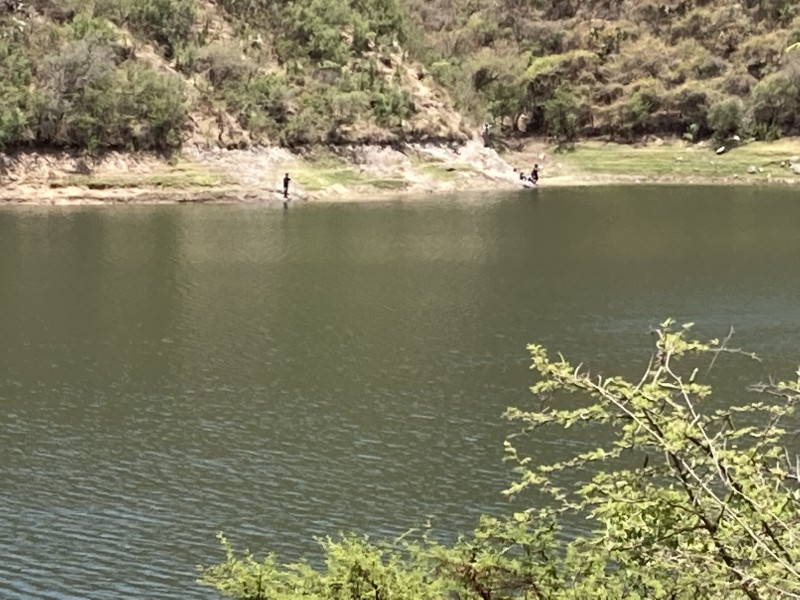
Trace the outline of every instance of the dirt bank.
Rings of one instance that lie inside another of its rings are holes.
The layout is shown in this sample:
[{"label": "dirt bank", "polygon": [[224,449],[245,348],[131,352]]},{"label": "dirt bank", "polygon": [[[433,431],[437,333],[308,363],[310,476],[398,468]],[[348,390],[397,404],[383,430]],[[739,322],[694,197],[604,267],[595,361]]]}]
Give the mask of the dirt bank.
[{"label": "dirt bank", "polygon": [[292,202],[316,202],[365,201],[400,197],[415,198],[428,194],[470,190],[520,190],[518,169],[528,171],[536,162],[541,170],[540,187],[651,183],[794,184],[800,181],[800,143],[796,140],[748,144],[719,155],[708,145],[688,145],[679,141],[632,146],[586,142],[578,144],[572,152],[560,153],[540,142],[532,141],[502,155],[475,139],[465,144],[353,145],[295,153],[277,147],[254,147],[244,150],[204,149],[190,147],[171,159],[134,153],[112,153],[91,157],[63,152],[28,152],[11,155],[0,154],[0,204],[55,204],[170,203],[196,202],[249,203],[279,206],[283,204],[281,180],[286,172],[291,176],[290,197]]},{"label": "dirt bank", "polygon": [[496,189],[517,189],[518,180],[513,168],[493,150],[484,147],[478,139],[461,146],[442,144],[408,144],[395,147],[360,145],[315,150],[300,154],[273,147],[255,147],[244,150],[205,149],[189,148],[169,160],[151,155],[114,153],[91,157],[65,152],[28,152],[0,156],[0,202],[23,204],[171,203],[190,202],[239,202],[283,205],[281,180],[286,172],[291,176],[290,199],[297,202],[350,201],[463,190]]}]

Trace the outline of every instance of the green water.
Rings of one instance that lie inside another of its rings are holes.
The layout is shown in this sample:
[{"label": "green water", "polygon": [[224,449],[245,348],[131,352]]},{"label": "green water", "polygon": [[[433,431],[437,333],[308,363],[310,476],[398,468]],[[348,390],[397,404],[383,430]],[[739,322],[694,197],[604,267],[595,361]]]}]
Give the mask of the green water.
[{"label": "green water", "polygon": [[[517,195],[444,197],[411,202],[294,207],[288,211],[242,206],[175,206],[0,209],[0,557],[0,598],[10,599],[214,598],[194,583],[194,565],[219,558],[214,533],[223,529],[237,546],[276,550],[289,560],[316,551],[311,536],[351,530],[382,536],[396,535],[432,516],[443,536],[470,528],[478,514],[509,508],[499,492],[510,479],[502,458],[502,439],[513,429],[499,417],[507,406],[528,403],[531,377],[524,345],[535,340],[600,369],[613,367],[634,375],[648,360],[649,329],[667,316],[697,322],[700,335],[725,335],[734,324],[737,343],[764,356],[764,364],[735,361],[724,373],[732,390],[774,374],[790,376],[800,356],[800,204],[796,191],[736,188],[634,187],[525,192]],[[555,431],[530,442],[540,460],[562,456],[577,442]]]}]

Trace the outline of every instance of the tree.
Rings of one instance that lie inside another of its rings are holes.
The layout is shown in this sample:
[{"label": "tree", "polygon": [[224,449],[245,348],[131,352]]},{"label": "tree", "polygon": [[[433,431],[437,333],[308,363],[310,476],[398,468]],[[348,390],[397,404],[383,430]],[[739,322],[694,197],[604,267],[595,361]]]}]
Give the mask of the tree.
[{"label": "tree", "polygon": [[[535,409],[510,408],[506,416],[529,432],[542,427],[574,429],[606,428],[611,434],[608,444],[580,452],[556,464],[537,465],[519,453],[514,437],[506,441],[507,458],[514,463],[518,481],[505,493],[518,495],[531,487],[550,496],[552,503],[500,518],[483,517],[472,535],[447,546],[432,542],[425,533],[380,545],[351,535],[339,541],[321,540],[326,556],[325,568],[314,570],[306,562],[281,567],[271,555],[259,563],[249,553],[239,558],[223,538],[226,560],[202,571],[200,581],[231,598],[257,600],[272,598],[422,599],[450,597],[487,600],[506,598],[588,599],[593,598],[701,599],[745,598],[750,600],[797,597],[800,592],[800,539],[797,533],[800,522],[800,471],[784,446],[784,419],[792,414],[800,395],[800,380],[755,386],[765,399],[741,405],[725,402],[709,408],[711,367],[722,354],[744,354],[728,346],[730,338],[702,343],[688,338],[689,325],[678,329],[668,320],[654,332],[655,350],[641,380],[597,376],[560,358],[552,361],[540,345],[529,346],[534,368],[541,378],[531,389],[541,402]],[[589,534],[565,543],[559,525],[567,515],[585,517],[594,527]],[[701,371],[701,357],[710,359],[710,367]]]},{"label": "tree", "polygon": [[570,142],[574,140],[577,133],[579,104],[577,99],[569,90],[562,86],[557,89],[552,97],[544,103],[544,120],[549,134],[555,137],[561,142]]}]

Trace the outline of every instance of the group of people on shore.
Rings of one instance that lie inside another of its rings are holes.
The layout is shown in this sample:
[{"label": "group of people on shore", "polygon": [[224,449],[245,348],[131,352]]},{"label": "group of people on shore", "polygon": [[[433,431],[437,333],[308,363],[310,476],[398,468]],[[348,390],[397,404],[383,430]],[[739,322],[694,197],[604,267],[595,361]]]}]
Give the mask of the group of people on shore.
[{"label": "group of people on shore", "polygon": [[522,170],[519,171],[519,176],[520,180],[529,182],[534,185],[538,185],[539,175],[539,166],[537,162],[533,167],[529,174]]},{"label": "group of people on shore", "polygon": [[[537,162],[529,173],[522,170],[519,171],[519,179],[522,181],[526,181],[534,185],[538,185],[539,175],[539,166]],[[284,198],[283,205],[285,209],[288,208],[289,185],[291,180],[289,173],[285,173],[283,180],[283,194]]]}]

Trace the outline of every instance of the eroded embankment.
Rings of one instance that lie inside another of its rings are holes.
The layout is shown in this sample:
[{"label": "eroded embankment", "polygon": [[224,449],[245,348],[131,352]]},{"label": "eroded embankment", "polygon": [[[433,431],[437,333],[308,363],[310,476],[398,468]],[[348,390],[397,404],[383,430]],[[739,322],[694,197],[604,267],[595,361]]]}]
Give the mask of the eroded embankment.
[{"label": "eroded embankment", "polygon": [[290,197],[293,201],[345,201],[411,194],[483,189],[517,188],[519,179],[513,168],[496,152],[474,139],[465,145],[437,144],[407,144],[395,146],[356,145],[294,153],[282,148],[264,147],[236,150],[190,148],[168,160],[151,155],[114,152],[92,157],[66,152],[28,152],[0,156],[0,200],[9,203],[48,204],[137,202],[165,203],[172,202],[242,202],[283,204],[281,180],[286,172],[291,176]]}]

